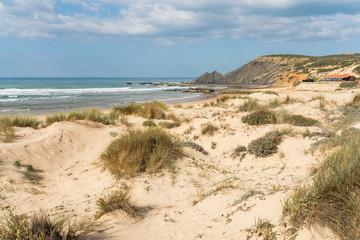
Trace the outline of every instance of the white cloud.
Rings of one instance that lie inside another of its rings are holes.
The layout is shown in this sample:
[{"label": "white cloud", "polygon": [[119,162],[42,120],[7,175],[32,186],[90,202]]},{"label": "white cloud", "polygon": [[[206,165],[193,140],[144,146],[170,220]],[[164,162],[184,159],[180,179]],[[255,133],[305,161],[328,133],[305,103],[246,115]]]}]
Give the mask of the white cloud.
[{"label": "white cloud", "polygon": [[[302,41],[322,39],[345,40],[360,35],[360,13],[349,14],[345,11],[334,14],[337,4],[345,5],[350,10],[353,4],[360,4],[353,0],[345,0],[340,3],[334,0],[269,0],[265,3],[261,0],[244,0],[240,1],[226,0],[221,1],[217,0],[139,0],[135,1],[125,0],[61,0],[62,3],[79,6],[83,9],[83,12],[62,14],[55,0],[0,0],[0,36],[14,36],[30,38],[80,38],[87,39],[105,36],[124,37],[146,37],[153,38],[158,44],[169,47],[175,46],[174,41],[169,39],[194,39],[234,37],[239,38],[243,37],[261,39],[265,41]],[[311,13],[311,7],[313,3],[329,5],[329,13]],[[279,14],[278,11],[287,12],[301,11],[305,13],[298,16],[287,14]],[[115,15],[101,15],[102,11],[115,10]]]}]

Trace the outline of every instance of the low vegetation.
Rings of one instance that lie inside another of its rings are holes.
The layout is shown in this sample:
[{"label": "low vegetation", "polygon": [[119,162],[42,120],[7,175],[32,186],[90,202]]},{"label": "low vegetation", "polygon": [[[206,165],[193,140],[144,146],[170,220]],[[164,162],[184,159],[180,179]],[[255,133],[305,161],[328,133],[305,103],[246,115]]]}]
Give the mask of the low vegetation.
[{"label": "low vegetation", "polygon": [[264,136],[254,140],[249,143],[248,148],[249,153],[253,154],[258,157],[265,157],[272,154],[277,152],[278,148],[278,146],[281,142],[282,140],[282,136],[287,133],[284,129],[284,131],[273,131],[269,132]]},{"label": "low vegetation", "polygon": [[239,106],[239,111],[244,112],[249,112],[261,109],[262,107],[256,100],[250,99],[248,100],[246,100],[243,104]]},{"label": "low vegetation", "polygon": [[[25,179],[31,183],[34,184],[39,184],[39,182],[43,179],[42,176],[41,176],[35,172],[35,170],[32,165],[27,165],[25,167],[26,169],[23,173],[22,171],[23,175],[24,179]],[[21,166],[20,164],[19,167]]]},{"label": "low vegetation", "polygon": [[15,240],[68,240],[75,239],[75,232],[70,228],[63,226],[65,225],[63,221],[52,221],[48,216],[43,213],[34,215],[30,217],[23,215],[14,215],[10,212],[9,216],[0,226],[0,239]]},{"label": "low vegetation", "polygon": [[147,120],[143,122],[142,125],[148,127],[156,127],[157,125],[151,120]]},{"label": "low vegetation", "polygon": [[2,116],[1,118],[0,116],[0,141],[5,143],[9,143],[13,141],[15,138],[15,134],[10,118],[6,116]]},{"label": "low vegetation", "polygon": [[38,120],[31,117],[25,116],[16,116],[11,118],[11,122],[12,126],[23,127],[30,127],[35,129],[39,127],[39,126],[42,122]]},{"label": "low vegetation", "polygon": [[182,156],[182,148],[176,144],[176,142],[172,136],[160,128],[149,128],[144,131],[140,130],[131,130],[127,133],[111,143],[106,150],[101,156],[101,158],[105,166],[109,169],[111,173],[118,177],[124,176],[127,177],[131,177],[140,172],[147,172],[152,173],[165,166],[170,166],[173,160]]},{"label": "low vegetation", "polygon": [[215,125],[210,122],[204,124],[202,124],[201,129],[201,134],[203,135],[207,135],[211,136],[215,134],[215,133],[219,128]]},{"label": "low vegetation", "polygon": [[46,117],[45,123],[47,127],[48,126],[49,126],[56,122],[66,121],[67,119],[67,115],[64,113],[60,113],[52,115]]},{"label": "low vegetation", "polygon": [[292,125],[297,126],[313,126],[318,124],[320,123],[316,120],[311,118],[305,117],[301,115],[289,115],[285,116],[285,122]]},{"label": "low vegetation", "polygon": [[276,123],[276,114],[273,112],[269,110],[265,109],[261,109],[242,117],[242,122],[247,123],[250,125],[257,125],[272,124]]},{"label": "low vegetation", "polygon": [[90,110],[77,111],[73,111],[67,114],[65,113],[61,113],[53,115],[48,116],[45,121],[47,127],[48,126],[49,126],[56,122],[66,121],[85,120],[94,122],[98,122],[102,123],[106,125],[114,124],[115,120],[110,117],[110,115],[104,114],[99,111],[100,110],[92,109],[88,109]]},{"label": "low vegetation", "polygon": [[96,204],[98,208],[98,210],[96,216],[98,218],[107,213],[117,210],[121,210],[125,212],[127,214],[132,217],[137,218],[141,216],[140,209],[141,208],[137,207],[132,203],[130,195],[128,190],[116,190],[101,198],[97,199]]},{"label": "low vegetation", "polygon": [[349,82],[342,82],[339,86],[339,87],[344,88],[353,88],[357,86],[358,86],[358,81],[351,81]]},{"label": "low vegetation", "polygon": [[159,125],[159,126],[169,129],[180,126],[180,123],[178,122],[172,122],[162,121],[164,122],[160,122]]},{"label": "low vegetation", "polygon": [[165,103],[160,101],[151,101],[153,102],[139,103],[134,103],[124,106],[116,107],[111,111],[110,115],[115,116],[118,114],[131,115],[135,115],[150,119],[166,119],[166,116],[165,111],[167,107]]},{"label": "low vegetation", "polygon": [[299,115],[295,115],[289,114],[285,111],[280,111],[276,112],[265,109],[261,109],[261,110],[256,111],[247,115],[242,118],[242,122],[246,123],[250,125],[255,125],[276,124],[280,124],[287,123],[291,125],[298,126],[313,126],[319,124],[317,120]]},{"label": "low vegetation", "polygon": [[360,239],[360,233],[359,225],[360,221],[360,188],[359,184],[360,168],[360,135],[356,135],[348,136],[348,140],[343,142],[340,149],[328,157],[322,165],[318,168],[311,185],[296,188],[284,205],[284,214],[289,216],[290,220],[293,225],[297,229],[306,223],[312,224],[317,223],[328,227],[342,239]]}]

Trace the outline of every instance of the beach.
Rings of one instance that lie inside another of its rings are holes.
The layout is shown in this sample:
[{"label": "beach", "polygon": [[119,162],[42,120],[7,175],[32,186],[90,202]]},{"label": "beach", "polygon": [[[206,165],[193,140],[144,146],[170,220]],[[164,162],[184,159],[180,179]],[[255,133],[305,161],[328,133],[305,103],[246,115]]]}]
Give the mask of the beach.
[{"label": "beach", "polygon": [[[340,115],[340,107],[351,101],[356,94],[360,93],[359,89],[339,89],[339,83],[322,84],[312,83],[303,83],[296,87],[269,89],[241,94],[222,95],[215,98],[192,102],[168,104],[165,111],[166,119],[151,119],[155,124],[180,142],[193,144],[183,144],[183,156],[171,160],[171,168],[163,167],[153,172],[137,172],[131,177],[120,177],[113,174],[105,165],[101,157],[111,142],[124,135],[130,130],[148,130],[144,123],[147,118],[134,114],[125,115],[126,121],[107,125],[89,120],[73,120],[56,122],[38,129],[26,127],[15,127],[15,140],[10,143],[0,143],[1,174],[0,203],[0,214],[3,219],[9,216],[9,210],[15,214],[32,214],[42,212],[54,219],[59,218],[65,219],[75,228],[80,239],[272,239],[339,239],[329,228],[313,225],[303,227],[291,238],[291,225],[287,216],[283,213],[284,203],[298,186],[312,183],[314,176],[309,173],[320,165],[332,151],[314,147],[316,143],[325,137],[315,135],[330,127],[332,119]],[[98,200],[117,190],[128,190],[132,203],[141,209],[141,216],[135,217],[120,209],[99,215]],[[244,104],[254,101],[259,105],[278,113],[276,122],[254,125],[244,122],[244,117],[256,110],[245,110]],[[270,154],[258,153],[258,149],[252,149],[251,142],[265,136],[270,132],[275,133],[280,137],[277,147]],[[304,126],[278,119],[286,112],[289,116],[299,115],[313,120],[317,123]],[[25,169],[30,164],[42,179],[35,184],[24,178]],[[179,124],[167,129],[164,122]],[[44,121],[46,117],[42,114],[34,117]],[[355,123],[348,127],[358,128],[359,124]]]}]

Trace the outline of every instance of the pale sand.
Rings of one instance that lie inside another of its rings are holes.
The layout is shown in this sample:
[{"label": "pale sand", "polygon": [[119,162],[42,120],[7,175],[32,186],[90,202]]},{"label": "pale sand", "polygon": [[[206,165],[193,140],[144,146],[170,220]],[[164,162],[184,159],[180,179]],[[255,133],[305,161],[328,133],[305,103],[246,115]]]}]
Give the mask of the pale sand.
[{"label": "pale sand", "polygon": [[[278,239],[287,239],[288,235],[284,235],[290,226],[285,226],[282,214],[282,204],[295,186],[311,182],[308,169],[319,164],[326,158],[319,150],[309,154],[310,145],[317,139],[302,138],[301,133],[307,131],[321,131],[316,127],[296,127],[285,124],[258,126],[252,126],[242,123],[241,117],[247,114],[236,110],[246,99],[230,99],[225,105],[203,107],[204,101],[190,103],[169,105],[169,110],[184,121],[179,127],[169,130],[170,133],[177,135],[184,141],[192,141],[204,147],[209,153],[209,156],[188,148],[184,148],[187,157],[175,161],[176,172],[175,176],[166,170],[150,175],[144,173],[130,179],[115,179],[101,164],[99,157],[114,137],[110,136],[110,132],[116,132],[120,135],[130,128],[142,128],[143,118],[129,116],[129,126],[110,126],[82,121],[56,123],[44,129],[16,128],[16,142],[7,144],[0,143],[1,170],[0,175],[0,209],[2,218],[8,215],[7,209],[12,209],[15,214],[25,213],[29,214],[42,210],[53,216],[66,216],[74,222],[90,224],[90,230],[80,239],[247,239],[256,222],[263,218],[269,220]],[[322,122],[326,117],[326,112],[319,108],[320,100],[312,100],[317,96],[322,95],[326,101],[325,109],[330,112],[352,99],[359,90],[334,91],[338,85],[327,86],[322,90],[323,83],[315,85],[301,84],[297,90],[285,89],[275,89],[279,96],[273,94],[255,93],[248,95],[264,104],[277,97],[283,99],[288,95],[304,101],[289,104],[283,107],[289,112],[315,118]],[[120,187],[124,184],[131,187],[131,195],[136,204],[148,209],[144,219],[134,220],[121,211],[107,214],[98,219],[93,218],[97,211],[96,199]],[[292,128],[294,134],[285,136],[277,154],[261,159],[247,153],[243,159],[231,157],[232,151],[239,145],[247,146],[252,140],[262,136],[270,130]],[[25,167],[19,169],[12,164],[19,159],[23,165],[32,164],[44,178],[39,185],[27,184],[21,174]],[[307,228],[300,231],[296,239],[335,239],[329,230]],[[218,125],[221,129],[213,136],[201,136],[201,124],[208,122]],[[239,199],[251,190],[255,190],[263,192],[240,202]],[[189,135],[183,134],[191,125],[194,129]],[[216,142],[216,149],[211,148],[212,142]],[[255,233],[251,239],[257,239]],[[199,202],[193,205],[194,200]]]}]

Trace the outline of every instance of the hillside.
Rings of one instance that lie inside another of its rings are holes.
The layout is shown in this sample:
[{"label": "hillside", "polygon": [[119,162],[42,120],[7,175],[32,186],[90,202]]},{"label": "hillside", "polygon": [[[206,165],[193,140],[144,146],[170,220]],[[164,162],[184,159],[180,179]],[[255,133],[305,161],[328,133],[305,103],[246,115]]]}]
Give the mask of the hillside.
[{"label": "hillside", "polygon": [[360,78],[360,53],[351,54],[333,55],[316,57],[312,56],[296,55],[272,55],[262,56],[255,59],[239,68],[224,75],[217,72],[207,73],[194,80],[193,83],[198,84],[214,84],[237,85],[263,85],[280,87],[281,86],[289,86],[298,81],[308,78],[319,80],[324,76],[330,74],[349,74]]}]

